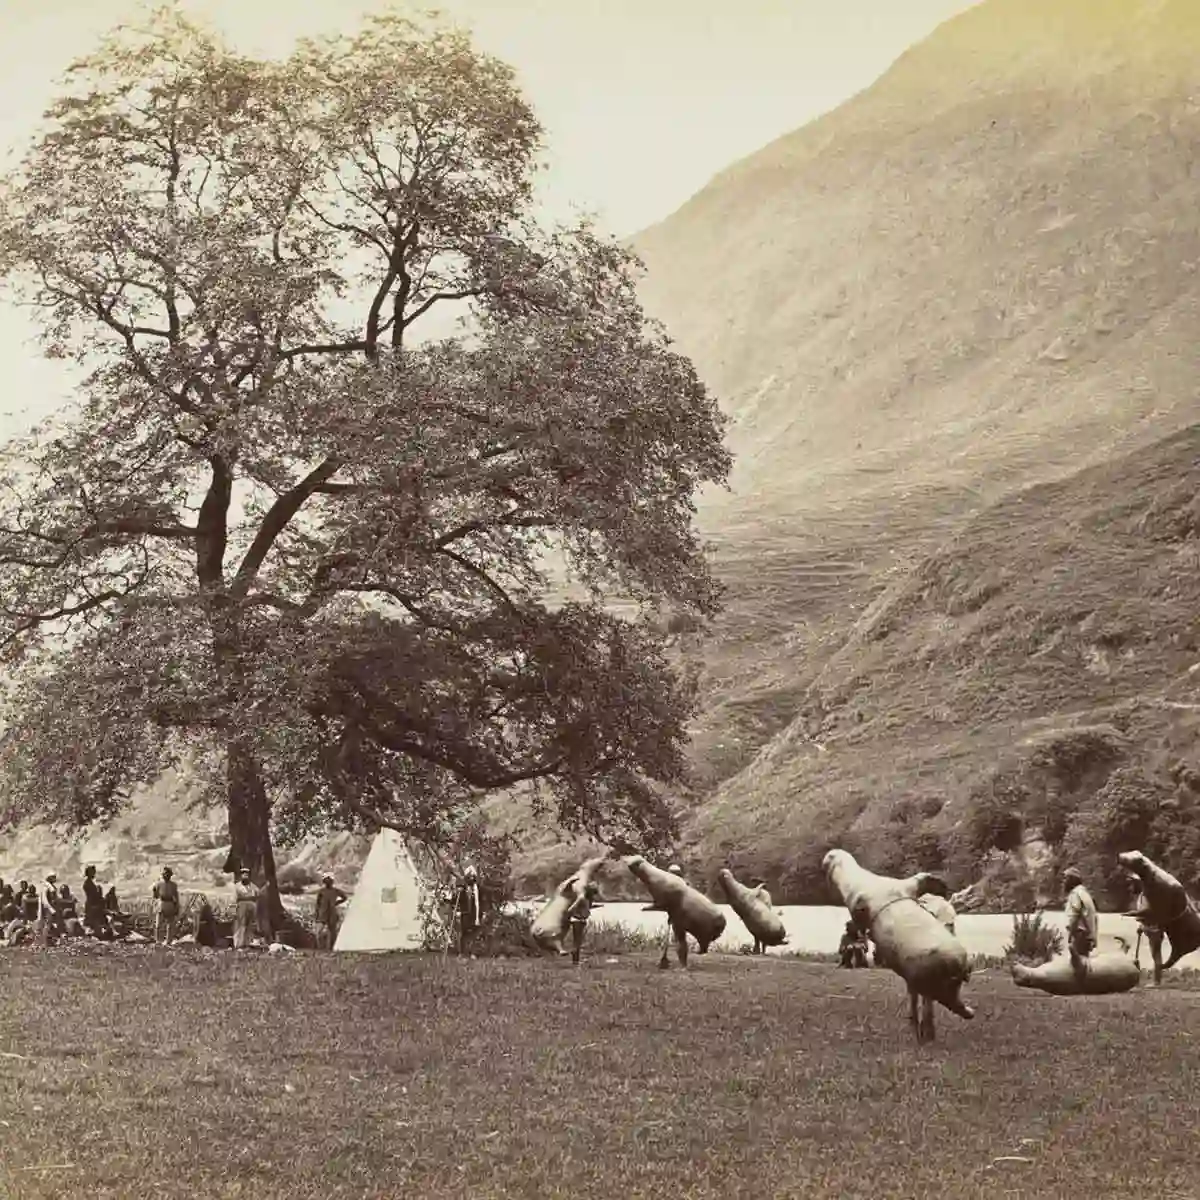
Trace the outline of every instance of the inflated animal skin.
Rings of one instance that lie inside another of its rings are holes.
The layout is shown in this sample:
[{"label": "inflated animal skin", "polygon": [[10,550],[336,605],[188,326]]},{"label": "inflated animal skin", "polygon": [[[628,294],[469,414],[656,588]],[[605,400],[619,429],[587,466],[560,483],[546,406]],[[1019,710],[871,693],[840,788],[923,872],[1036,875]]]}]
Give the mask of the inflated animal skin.
[{"label": "inflated animal skin", "polygon": [[1171,951],[1169,958],[1161,965],[1164,970],[1172,966],[1180,959],[1200,947],[1200,916],[1180,881],[1137,851],[1118,853],[1117,860],[1124,868],[1137,876],[1142,884],[1143,905],[1151,922],[1163,931],[1170,943]]},{"label": "inflated animal skin", "polygon": [[719,907],[680,877],[650,864],[641,855],[634,855],[625,860],[630,871],[648,890],[656,908],[666,912],[674,929],[690,935],[696,940],[698,952],[702,954],[723,934],[726,924],[726,917]]},{"label": "inflated animal skin", "polygon": [[[968,1021],[975,1013],[963,1000],[959,993],[971,974],[967,952],[957,938],[917,901],[921,886],[921,876],[899,879],[877,875],[860,866],[850,853],[836,848],[825,855],[823,865],[828,881],[858,926],[868,932],[876,949],[876,962],[892,970],[907,982],[910,1000],[910,1018],[919,1041],[934,1040],[933,1001]],[[918,999],[923,1003],[918,1017]]]},{"label": "inflated animal skin", "polygon": [[565,955],[567,951],[562,944],[568,925],[567,914],[571,904],[580,894],[607,859],[602,856],[586,860],[574,874],[559,884],[551,898],[539,913],[531,925],[530,934],[536,944],[544,951]]},{"label": "inflated animal skin", "polygon": [[1057,995],[1103,995],[1129,991],[1139,983],[1141,971],[1131,958],[1118,951],[1088,956],[1079,960],[1079,971],[1075,968],[1069,955],[1060,955],[1039,966],[1013,964],[1011,971],[1015,983],[1020,987],[1031,988]]},{"label": "inflated animal skin", "polygon": [[717,875],[730,907],[739,917],[753,937],[766,946],[777,946],[786,944],[788,937],[782,921],[777,913],[757,895],[756,890],[739,883],[730,870],[722,868]]}]

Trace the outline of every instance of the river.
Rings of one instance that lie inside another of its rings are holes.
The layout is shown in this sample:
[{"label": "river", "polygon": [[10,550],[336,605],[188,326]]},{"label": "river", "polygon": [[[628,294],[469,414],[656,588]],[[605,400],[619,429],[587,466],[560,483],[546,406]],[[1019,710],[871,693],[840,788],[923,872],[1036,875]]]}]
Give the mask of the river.
[{"label": "river", "polygon": [[[767,954],[795,953],[835,953],[847,918],[847,911],[841,906],[779,906],[775,910],[782,920],[789,936],[787,946],[768,949]],[[957,915],[956,934],[970,954],[1000,957],[1013,936],[1013,916],[1009,914],[982,914],[965,913]],[[666,926],[662,912],[646,912],[641,902],[610,902],[595,907],[592,920],[594,925],[617,924],[656,935],[661,934]],[[1131,954],[1136,941],[1136,921],[1122,914],[1102,912],[1099,916],[1099,950],[1103,952],[1121,949],[1118,938],[1127,939]],[[739,919],[727,905],[719,905],[727,916],[726,933],[712,949],[719,952],[736,952],[753,940]],[[1043,922],[1064,931],[1063,911],[1048,910],[1043,913]],[[1200,970],[1200,950],[1180,960],[1176,967],[1186,970]],[[514,907],[535,913],[546,901],[519,901]],[[1143,944],[1140,957],[1143,966],[1149,967],[1151,961],[1148,947]]]}]

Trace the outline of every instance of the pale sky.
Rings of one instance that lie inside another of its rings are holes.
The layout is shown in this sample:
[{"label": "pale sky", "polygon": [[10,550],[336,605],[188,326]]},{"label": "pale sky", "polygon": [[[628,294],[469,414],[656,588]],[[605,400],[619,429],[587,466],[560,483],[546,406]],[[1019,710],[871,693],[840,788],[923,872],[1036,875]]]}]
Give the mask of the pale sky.
[{"label": "pale sky", "polygon": [[[874,81],[904,50],[975,0],[446,0],[433,6],[472,29],[478,46],[512,64],[545,129],[551,167],[543,197],[549,213],[569,218],[574,209],[592,212],[610,232],[625,237],[669,215],[721,170],[835,106]],[[71,59],[91,51],[102,33],[139,15],[137,0],[0,0],[0,142],[6,150],[29,139]],[[184,10],[217,26],[243,51],[285,55],[294,37],[351,28],[379,3],[345,0],[184,0]],[[59,407],[71,384],[61,365],[41,360],[26,314],[0,303],[0,358],[7,366],[8,395],[0,401],[0,440]]]}]

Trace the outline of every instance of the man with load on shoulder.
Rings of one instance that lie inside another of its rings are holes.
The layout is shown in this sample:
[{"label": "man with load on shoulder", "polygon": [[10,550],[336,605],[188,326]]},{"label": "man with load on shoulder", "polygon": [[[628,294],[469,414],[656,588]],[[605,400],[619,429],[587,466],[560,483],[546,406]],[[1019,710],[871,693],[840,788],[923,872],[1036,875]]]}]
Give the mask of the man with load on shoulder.
[{"label": "man with load on shoulder", "polygon": [[567,917],[572,933],[572,949],[571,956],[574,964],[579,965],[581,948],[589,919],[593,908],[599,903],[598,886],[594,881],[589,880],[582,891],[575,899],[567,910]]},{"label": "man with load on shoulder", "polygon": [[[670,965],[669,952],[673,941],[676,949],[676,956],[680,965],[686,968],[687,964],[688,950],[687,936],[685,930],[676,927],[673,917],[668,914],[668,921],[666,926],[659,965],[659,969],[668,969]],[[667,867],[668,872],[679,877],[682,881],[684,877],[682,868],[679,863],[673,862]]]},{"label": "man with load on shoulder", "polygon": [[933,916],[951,933],[955,933],[957,914],[949,899],[950,893],[949,886],[940,876],[926,872],[919,876],[917,903]]},{"label": "man with load on shoulder", "polygon": [[[758,900],[768,909],[773,909],[773,903],[771,895],[767,889],[765,879],[758,877],[751,880],[751,885],[755,890],[753,894],[754,898]],[[764,954],[766,948],[756,935],[753,935],[753,945],[751,951],[753,955]]]}]

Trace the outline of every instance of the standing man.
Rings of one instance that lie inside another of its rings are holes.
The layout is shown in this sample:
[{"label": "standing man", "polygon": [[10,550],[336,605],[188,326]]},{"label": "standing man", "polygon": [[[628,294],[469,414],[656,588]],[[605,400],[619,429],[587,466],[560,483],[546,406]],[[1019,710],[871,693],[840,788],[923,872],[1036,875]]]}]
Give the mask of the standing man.
[{"label": "standing man", "polygon": [[1095,905],[1079,870],[1072,866],[1065,870],[1062,877],[1064,886],[1069,889],[1065,904],[1065,921],[1069,954],[1073,968],[1078,972],[1084,970],[1086,958],[1096,949],[1098,934],[1098,919]]},{"label": "standing man", "polygon": [[327,875],[323,877],[321,889],[317,892],[315,916],[319,926],[318,937],[318,945],[320,949],[333,950],[341,923],[339,905],[347,899],[346,893],[334,886],[333,876]]},{"label": "standing man", "polygon": [[40,910],[40,900],[38,890],[26,881],[21,880],[17,894],[18,906],[26,923],[33,925],[37,922]]},{"label": "standing man", "polygon": [[252,882],[250,869],[243,867],[239,872],[235,887],[235,915],[233,940],[235,949],[245,949],[250,943],[256,920],[259,897],[259,888]]},{"label": "standing man", "polygon": [[[670,965],[669,958],[669,951],[673,940],[675,945],[677,958],[681,966],[686,968],[688,953],[687,936],[685,931],[676,927],[673,917],[668,913],[667,925],[664,934],[664,941],[659,965],[659,969],[668,969]],[[677,863],[672,863],[668,868],[668,872],[683,879],[682,867]]]},{"label": "standing man", "polygon": [[169,867],[163,867],[161,879],[152,888],[155,918],[154,934],[155,942],[169,945],[173,939],[175,931],[175,923],[179,913],[179,894],[178,887],[173,880],[173,870]]},{"label": "standing man", "polygon": [[465,868],[463,880],[458,890],[456,902],[459,918],[459,957],[466,957],[468,950],[468,943],[475,935],[479,927],[481,919],[481,903],[476,868],[471,864]]},{"label": "standing man", "polygon": [[86,869],[83,884],[84,906],[84,924],[94,937],[100,938],[107,930],[108,924],[103,891],[95,879],[96,871],[95,866],[89,865]]},{"label": "standing man", "polygon": [[1131,874],[1129,880],[1132,893],[1130,910],[1125,914],[1137,919],[1137,942],[1135,947],[1134,960],[1135,966],[1140,966],[1139,959],[1141,940],[1145,937],[1151,953],[1154,986],[1160,986],[1162,975],[1162,950],[1164,935],[1164,930],[1155,924],[1145,901],[1142,883],[1138,877]]},{"label": "standing man", "polygon": [[[769,909],[773,908],[772,898],[766,887],[765,880],[761,878],[755,878],[751,882],[755,888],[754,897],[759,900]],[[765,953],[765,947],[755,935],[751,954],[760,955]]]},{"label": "standing man", "polygon": [[56,873],[50,871],[45,878],[45,882],[38,898],[38,926],[43,945],[49,945],[53,943],[59,919],[59,895],[56,880]]},{"label": "standing man", "polygon": [[579,965],[581,948],[592,909],[598,902],[598,886],[595,881],[589,880],[582,892],[572,903],[566,912],[572,934],[572,960],[574,964]]}]

